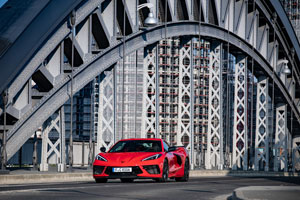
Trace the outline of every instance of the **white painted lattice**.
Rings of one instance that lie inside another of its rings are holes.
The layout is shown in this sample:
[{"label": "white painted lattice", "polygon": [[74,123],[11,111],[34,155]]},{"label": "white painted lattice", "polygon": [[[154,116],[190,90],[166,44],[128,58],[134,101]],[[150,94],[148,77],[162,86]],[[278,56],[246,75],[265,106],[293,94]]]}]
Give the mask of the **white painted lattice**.
[{"label": "white painted lattice", "polygon": [[157,60],[156,55],[157,47],[150,47],[145,49],[144,68],[145,75],[144,78],[144,90],[143,88],[144,93],[143,102],[144,100],[143,110],[144,110],[143,114],[143,118],[144,120],[142,121],[144,128],[143,126],[141,136],[142,138],[151,137],[155,137],[155,133],[156,129],[155,130],[156,116],[155,118],[156,112],[155,102],[156,88],[156,70]]},{"label": "white painted lattice", "polygon": [[268,111],[268,78],[262,76],[257,84],[257,94],[256,115],[256,124],[255,145],[255,170],[259,170],[261,165],[262,168],[264,165],[264,170],[267,171],[269,170],[269,127],[268,116],[269,118]]},{"label": "white painted lattice", "polygon": [[287,134],[287,106],[285,105],[279,105],[276,109],[276,121],[275,140],[275,150],[274,167],[274,171],[282,170],[287,171],[288,167],[287,165],[288,163],[287,158],[288,160],[287,153],[287,141],[288,143]]},{"label": "white painted lattice", "polygon": [[243,167],[244,170],[247,170],[247,72],[247,58],[242,56],[237,56],[235,67],[235,82],[234,105],[234,119],[233,142],[233,169],[236,170],[239,168]]},{"label": "white painted lattice", "polygon": [[102,79],[99,86],[99,102],[98,123],[98,127],[97,134],[98,132],[97,141],[97,151],[99,151],[100,147],[104,147],[108,149],[113,145],[115,141],[114,128],[114,81],[113,77],[115,68],[110,71],[106,71],[101,75],[101,79]]},{"label": "white painted lattice", "polygon": [[190,122],[191,116],[191,79],[192,81],[191,74],[191,67],[192,63],[191,54],[191,38],[186,40],[182,40],[181,47],[179,51],[179,97],[178,101],[179,103],[178,122],[177,145],[184,145],[189,151],[190,153],[194,152],[191,146],[191,120]]},{"label": "white painted lattice", "polygon": [[[62,106],[61,109],[57,112],[52,115],[45,123],[46,127],[43,129],[42,136],[42,151],[41,160],[40,171],[48,171],[48,160],[53,156],[55,156],[56,163],[58,166],[58,171],[60,172],[64,172],[66,167],[66,160],[65,139],[65,126],[64,109]],[[49,138],[49,133],[54,130],[54,133],[57,132],[59,137],[54,137],[52,138],[57,138],[54,142],[54,144]]]},{"label": "white painted lattice", "polygon": [[222,168],[221,158],[223,151],[221,148],[221,144],[223,143],[223,137],[221,137],[222,131],[222,126],[221,103],[222,97],[221,93],[222,75],[221,65],[222,53],[222,45],[218,44],[216,47],[211,50],[210,55],[209,78],[209,103],[208,124],[207,147],[207,156],[206,169],[210,169],[214,167]]},{"label": "white painted lattice", "polygon": [[297,137],[293,139],[293,169],[294,173],[296,171],[300,171],[300,137]]}]

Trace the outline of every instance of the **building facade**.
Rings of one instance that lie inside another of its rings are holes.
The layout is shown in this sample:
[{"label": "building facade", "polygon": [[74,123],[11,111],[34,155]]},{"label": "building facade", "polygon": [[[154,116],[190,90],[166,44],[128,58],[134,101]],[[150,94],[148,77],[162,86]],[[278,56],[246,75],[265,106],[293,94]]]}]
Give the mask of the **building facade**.
[{"label": "building facade", "polygon": [[[135,52],[126,57],[125,62],[121,60],[115,65],[114,69],[107,70],[100,76],[99,89],[99,99],[95,98],[95,105],[99,105],[97,116],[97,140],[98,148],[102,146],[109,147],[121,138],[131,138],[135,137],[150,138],[158,137],[163,139],[171,145],[184,146],[188,149],[196,165],[204,167],[205,161],[210,156],[207,149],[212,147],[208,145],[208,140],[213,141],[209,143],[217,146],[226,145],[227,139],[231,145],[233,127],[233,105],[227,108],[228,103],[221,105],[219,99],[223,97],[226,102],[232,102],[234,98],[234,86],[233,75],[235,58],[229,54],[218,44],[211,45],[210,41],[196,37],[178,37],[165,39],[154,45],[150,46],[143,51]],[[211,49],[216,49],[216,59],[212,60]],[[219,125],[213,130],[209,130],[209,123]],[[229,132],[221,138],[222,126]],[[215,162],[216,156],[211,154],[211,162]],[[225,114],[224,109],[229,109],[230,114]],[[215,69],[215,74],[210,69],[213,65]],[[210,111],[209,107],[215,107],[214,111]],[[219,84],[223,86],[221,91],[218,86]],[[208,89],[214,87],[213,93]],[[221,65],[224,65],[221,73]],[[226,120],[230,121],[227,126]],[[230,149],[228,154],[232,154]]]},{"label": "building facade", "polygon": [[294,28],[294,30],[298,38],[298,41],[300,41],[300,0],[280,0],[281,3],[286,12],[287,15],[290,20],[290,21]]}]

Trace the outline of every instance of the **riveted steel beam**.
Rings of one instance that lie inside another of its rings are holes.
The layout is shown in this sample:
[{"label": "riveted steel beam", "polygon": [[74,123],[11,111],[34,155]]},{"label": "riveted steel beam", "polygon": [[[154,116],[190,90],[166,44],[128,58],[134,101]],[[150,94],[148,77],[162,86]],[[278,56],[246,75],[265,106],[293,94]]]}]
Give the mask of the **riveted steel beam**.
[{"label": "riveted steel beam", "polygon": [[[37,104],[26,115],[23,119],[19,120],[17,124],[8,133],[8,156],[12,156],[15,152],[16,147],[20,147],[26,139],[30,137],[30,133],[34,132],[43,122],[69,98],[68,92],[70,91],[70,78],[65,78],[62,82],[58,84]],[[92,57],[74,73],[74,91],[77,91],[92,80],[96,76],[122,58],[121,52],[124,44],[120,42],[115,44],[108,49]],[[155,43],[164,37],[164,26],[159,26],[135,33],[126,39],[125,47],[127,54],[151,44]],[[269,63],[245,41],[233,34],[228,34],[229,40],[232,46],[236,47],[241,52],[254,58],[259,65],[270,78],[272,74],[272,68],[270,63]],[[183,35],[199,35],[198,23],[192,22],[178,22],[176,23],[169,23],[167,27],[167,37],[171,37]],[[200,32],[201,36],[218,39],[222,41],[227,40],[228,31],[219,27],[207,24],[202,24],[202,28]],[[282,93],[288,103],[292,108],[297,119],[300,121],[299,112],[296,108],[293,101],[290,97],[286,88],[277,75],[274,75],[274,82]]]}]

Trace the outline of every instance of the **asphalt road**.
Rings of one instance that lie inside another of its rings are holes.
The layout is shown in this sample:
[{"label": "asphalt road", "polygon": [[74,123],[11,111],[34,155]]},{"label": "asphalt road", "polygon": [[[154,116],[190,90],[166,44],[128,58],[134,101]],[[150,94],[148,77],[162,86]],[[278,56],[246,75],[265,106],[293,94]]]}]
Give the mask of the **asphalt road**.
[{"label": "asphalt road", "polygon": [[[85,182],[40,184],[10,185],[0,185],[0,199],[10,200],[21,199],[27,199],[32,200],[36,199],[51,200],[65,199],[63,200],[92,199],[119,200],[133,200],[156,199],[171,200],[182,199],[186,200],[195,199],[213,199],[217,200],[222,199],[231,199],[231,196],[234,189],[247,186],[300,186],[300,178],[255,178],[233,177],[214,177],[210,178],[190,178],[189,182],[175,182],[173,179],[166,183],[157,183],[151,180],[137,180],[133,183],[122,183],[118,180],[110,180],[106,183]],[[289,199],[287,196],[285,199]]]}]

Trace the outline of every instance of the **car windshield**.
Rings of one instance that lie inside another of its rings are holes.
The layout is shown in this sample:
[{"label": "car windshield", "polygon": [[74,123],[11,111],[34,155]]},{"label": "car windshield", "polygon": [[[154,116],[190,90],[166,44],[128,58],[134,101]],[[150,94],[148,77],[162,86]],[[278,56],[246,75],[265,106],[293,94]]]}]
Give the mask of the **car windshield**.
[{"label": "car windshield", "polygon": [[114,145],[110,151],[109,151],[110,153],[119,152],[162,152],[161,141],[149,140],[128,140],[126,141],[120,141]]}]

